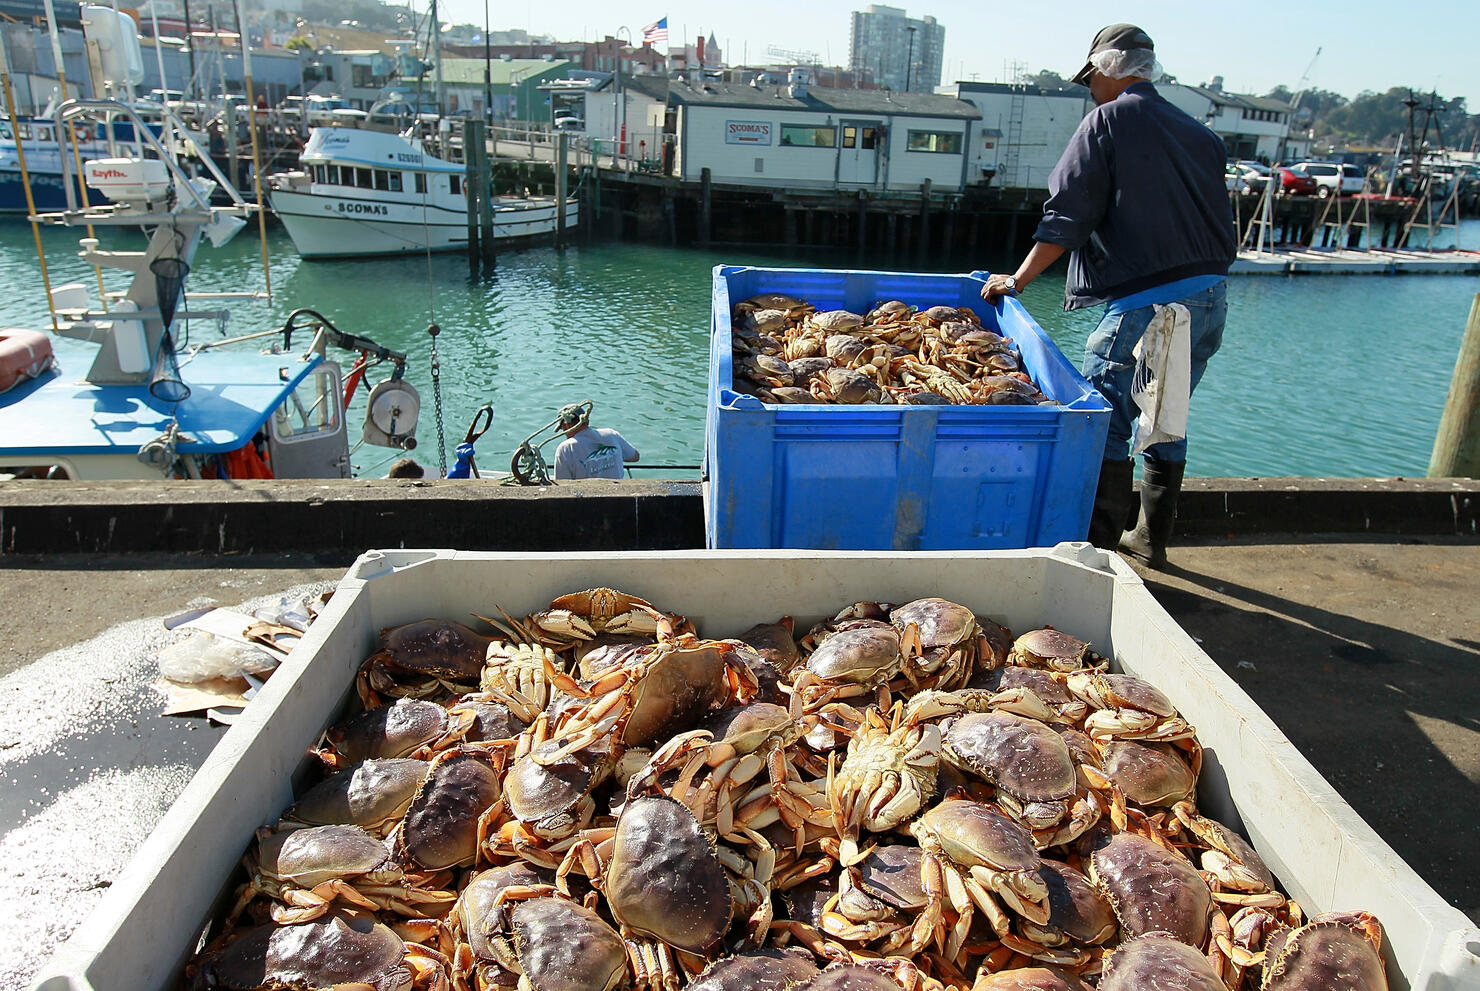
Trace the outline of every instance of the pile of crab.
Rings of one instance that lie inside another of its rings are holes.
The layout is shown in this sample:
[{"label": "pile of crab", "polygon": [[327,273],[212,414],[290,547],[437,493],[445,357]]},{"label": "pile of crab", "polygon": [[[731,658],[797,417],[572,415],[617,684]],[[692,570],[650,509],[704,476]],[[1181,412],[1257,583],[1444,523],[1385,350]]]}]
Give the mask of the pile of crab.
[{"label": "pile of crab", "polygon": [[1305,918],[1244,838],[1198,812],[1195,791],[1202,753],[1192,729],[1158,688],[1109,667],[1085,642],[1048,627],[1014,637],[997,623],[945,598],[855,603],[797,637],[790,617],[702,640],[686,619],[610,588],[565,594],[529,617],[491,621],[492,637],[453,621],[427,620],[387,630],[356,682],[364,709],[328,731],[314,755],[325,772],[258,838],[244,860],[248,878],[221,931],[187,969],[194,987],[240,991],[353,984],[376,991],[610,991],[616,989],[858,991],[1159,989],[1303,991],[1386,988],[1377,920],[1359,912]]},{"label": "pile of crab", "polygon": [[984,327],[972,309],[936,305],[919,311],[898,300],[883,302],[862,316],[845,310],[818,311],[810,304],[780,293],[764,293],[736,304],[733,314],[734,389],[770,403],[1037,405],[1053,403],[1033,384],[1012,341]]}]

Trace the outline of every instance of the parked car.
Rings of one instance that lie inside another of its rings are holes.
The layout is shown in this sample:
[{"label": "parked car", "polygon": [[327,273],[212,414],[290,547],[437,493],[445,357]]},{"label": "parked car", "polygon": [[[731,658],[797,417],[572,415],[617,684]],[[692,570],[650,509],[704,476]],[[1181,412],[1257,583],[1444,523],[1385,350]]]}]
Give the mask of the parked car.
[{"label": "parked car", "polygon": [[1315,179],[1298,166],[1277,166],[1274,171],[1280,175],[1280,184],[1279,191],[1284,195],[1316,195],[1319,187]]},{"label": "parked car", "polygon": [[1303,170],[1317,182],[1317,195],[1323,199],[1335,193],[1349,195],[1360,192],[1365,188],[1365,172],[1356,166],[1331,163],[1303,162],[1294,167]]},{"label": "parked car", "polygon": [[1234,168],[1240,170],[1242,176],[1251,191],[1262,192],[1267,185],[1270,169],[1259,162],[1249,161],[1239,161],[1234,163]]},{"label": "parked car", "polygon": [[1246,193],[1250,188],[1243,171],[1237,165],[1230,163],[1225,166],[1225,181],[1226,189],[1230,192]]},{"label": "parked car", "polygon": [[557,131],[563,131],[573,133],[579,133],[584,131],[585,127],[584,121],[580,118],[573,116],[557,116],[553,122],[553,128]]}]

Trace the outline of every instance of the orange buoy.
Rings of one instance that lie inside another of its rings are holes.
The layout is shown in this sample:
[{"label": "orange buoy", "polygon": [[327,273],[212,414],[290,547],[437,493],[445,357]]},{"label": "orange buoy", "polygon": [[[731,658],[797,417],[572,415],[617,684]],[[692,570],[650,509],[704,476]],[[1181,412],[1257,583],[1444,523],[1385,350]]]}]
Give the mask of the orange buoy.
[{"label": "orange buoy", "polygon": [[43,333],[31,330],[10,328],[0,330],[0,394],[23,380],[37,377],[52,365],[53,351],[49,338]]}]

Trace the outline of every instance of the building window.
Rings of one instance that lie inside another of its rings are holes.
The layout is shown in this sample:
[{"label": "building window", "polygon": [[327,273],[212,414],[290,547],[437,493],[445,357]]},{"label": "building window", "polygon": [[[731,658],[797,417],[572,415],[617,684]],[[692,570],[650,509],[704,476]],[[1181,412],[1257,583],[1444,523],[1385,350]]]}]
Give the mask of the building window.
[{"label": "building window", "polygon": [[424,194],[427,192],[426,177],[424,173],[413,173],[414,177],[414,189],[417,194]]},{"label": "building window", "polygon": [[842,148],[850,149],[855,148],[857,140],[857,127],[849,125],[843,128]]},{"label": "building window", "polygon": [[863,127],[861,134],[861,140],[860,147],[866,150],[870,150],[876,148],[876,129],[873,127]]},{"label": "building window", "polygon": [[373,73],[370,66],[356,64],[351,67],[352,75],[351,86],[358,88],[368,88],[374,85]]},{"label": "building window", "polygon": [[962,134],[955,132],[948,132],[909,130],[907,136],[907,150],[913,152],[923,152],[953,154],[961,154]]},{"label": "building window", "polygon": [[781,124],[779,145],[783,146],[836,148],[837,138],[837,129],[833,126],[799,125]]}]

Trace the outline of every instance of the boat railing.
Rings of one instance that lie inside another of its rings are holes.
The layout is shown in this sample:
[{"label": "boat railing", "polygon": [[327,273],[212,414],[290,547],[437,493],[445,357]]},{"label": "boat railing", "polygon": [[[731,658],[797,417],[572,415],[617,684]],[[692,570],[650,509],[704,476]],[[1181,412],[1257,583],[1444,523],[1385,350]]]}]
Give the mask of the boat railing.
[{"label": "boat railing", "polygon": [[[170,151],[130,106],[115,100],[75,99],[63,102],[54,110],[53,120],[58,134],[68,133],[63,128],[72,121],[94,115],[123,118],[134,125],[136,142],[151,149],[169,172],[178,195],[188,197],[193,207],[208,215],[213,212],[209,199],[190,180]],[[231,198],[231,206],[218,209],[245,217],[257,209],[256,205],[247,203],[233,184],[229,182],[179,118],[166,106],[163,119],[179,140],[183,140],[216,182]],[[45,220],[65,223],[73,219],[86,219],[92,222],[117,213],[115,209],[79,207],[78,179],[73,158],[64,154],[62,158],[63,186],[68,205],[65,213],[42,215]],[[126,221],[136,222],[137,214],[122,215]]]}]

